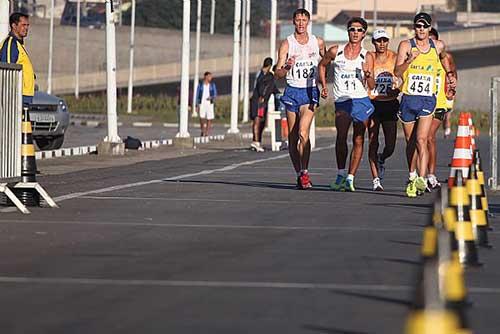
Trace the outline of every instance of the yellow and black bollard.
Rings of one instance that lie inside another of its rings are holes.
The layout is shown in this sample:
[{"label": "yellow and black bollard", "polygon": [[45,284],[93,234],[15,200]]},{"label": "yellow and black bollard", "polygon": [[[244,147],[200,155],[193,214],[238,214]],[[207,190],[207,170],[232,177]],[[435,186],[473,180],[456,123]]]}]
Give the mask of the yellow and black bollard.
[{"label": "yellow and black bollard", "polygon": [[[22,117],[21,165],[21,175],[23,183],[32,183],[36,182],[36,174],[37,168],[36,163],[34,142],[33,141],[32,128],[30,120],[29,111],[27,107],[24,107]],[[23,204],[27,206],[40,206],[40,198],[38,192],[34,189],[19,189],[16,193]]]},{"label": "yellow and black bollard", "polygon": [[455,209],[456,215],[455,235],[457,240],[458,248],[459,262],[464,266],[479,266],[483,265],[479,261],[472,225],[469,214],[469,210],[470,200],[466,189],[464,185],[464,182],[461,170],[456,170],[455,186],[450,189],[449,204]]},{"label": "yellow and black bollard", "polygon": [[481,187],[481,195],[482,207],[483,209],[486,213],[487,225],[489,229],[491,229],[491,225],[489,223],[488,217],[492,216],[489,211],[489,206],[487,196],[484,173],[482,169],[481,157],[480,156],[479,150],[475,150],[473,156],[473,162],[475,165],[477,173],[477,177],[480,185]]},{"label": "yellow and black bollard", "polygon": [[471,220],[474,230],[474,234],[477,245],[484,248],[491,248],[493,247],[489,244],[488,235],[487,216],[485,212],[482,207],[481,192],[482,194],[481,187],[479,181],[477,177],[477,173],[475,164],[472,164],[470,168],[469,177],[466,182],[466,187],[470,197],[470,211],[469,211]]}]

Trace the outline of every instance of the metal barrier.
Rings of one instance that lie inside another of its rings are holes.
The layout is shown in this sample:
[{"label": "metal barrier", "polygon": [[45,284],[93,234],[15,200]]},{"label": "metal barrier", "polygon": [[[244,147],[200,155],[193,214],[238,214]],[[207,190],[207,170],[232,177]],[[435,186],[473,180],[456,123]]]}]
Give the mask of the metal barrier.
[{"label": "metal barrier", "polygon": [[0,63],[0,161],[0,179],[11,178],[21,176],[21,121],[22,99],[22,68],[20,65]]},{"label": "metal barrier", "polygon": [[500,77],[493,77],[491,80],[491,88],[490,92],[491,102],[490,125],[490,130],[489,134],[490,138],[490,158],[491,176],[488,180],[488,183],[491,189],[495,191],[500,190],[498,186],[498,108],[498,99],[500,83]]},{"label": "metal barrier", "polygon": [[0,193],[4,193],[11,202],[23,213],[29,213],[26,207],[17,198],[14,194],[8,187],[8,183],[2,183],[2,180],[19,177],[21,176],[21,126],[22,120],[21,116],[22,104],[22,66],[15,64],[0,63]]}]

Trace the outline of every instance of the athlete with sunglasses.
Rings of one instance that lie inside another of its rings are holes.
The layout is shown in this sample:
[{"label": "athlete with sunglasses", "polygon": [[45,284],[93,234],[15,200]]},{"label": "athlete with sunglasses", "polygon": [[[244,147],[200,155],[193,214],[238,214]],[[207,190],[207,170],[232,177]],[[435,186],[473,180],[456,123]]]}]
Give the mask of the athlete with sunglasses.
[{"label": "athlete with sunglasses", "polygon": [[[373,179],[373,191],[383,191],[382,180],[384,176],[385,168],[385,160],[393,154],[395,148],[397,131],[397,114],[399,110],[399,102],[397,98],[399,94],[399,89],[393,89],[394,79],[394,71],[397,55],[395,52],[389,49],[389,37],[384,29],[374,30],[372,37],[372,43],[375,49],[374,56],[375,56],[374,65],[375,88],[370,91],[370,97],[374,106],[375,110],[371,118],[369,128],[369,149],[368,156]],[[379,142],[379,132],[380,126],[382,126],[385,142],[384,148],[382,153],[378,154]]]},{"label": "athlete with sunglasses", "polygon": [[430,15],[426,13],[418,13],[414,18],[415,37],[411,39],[400,42],[398,49],[398,54],[394,73],[403,81],[400,111],[398,115],[403,124],[403,128],[407,144],[406,152],[409,170],[409,179],[407,184],[406,193],[408,197],[415,197],[419,194],[423,194],[427,188],[428,160],[429,162],[428,140],[436,104],[435,88],[436,84],[437,70],[441,63],[445,70],[450,88],[455,90],[456,82],[447,59],[446,47],[444,42],[440,40],[432,41],[429,36],[432,21]]},{"label": "athlete with sunglasses", "polygon": [[325,52],[325,46],[323,40],[307,32],[310,17],[310,13],[304,9],[297,9],[293,15],[293,21],[295,28],[295,32],[282,42],[279,49],[277,67],[275,74],[277,78],[286,77],[286,87],[281,100],[286,105],[289,134],[289,152],[297,177],[297,189],[307,189],[312,187],[308,170],[311,147],[309,137],[310,127],[314,117],[314,113],[319,103],[319,91],[317,87],[318,63]]},{"label": "athlete with sunglasses", "polygon": [[[337,177],[330,185],[331,189],[337,191],[355,191],[354,182],[354,177],[361,161],[363,152],[364,136],[371,115],[375,110],[368,96],[368,89],[374,89],[375,83],[373,76],[373,67],[374,63],[373,56],[362,45],[363,40],[366,35],[367,23],[363,18],[355,17],[348,22],[347,27],[349,39],[348,43],[344,45],[334,45],[328,50],[318,66],[319,72],[319,79],[322,87],[321,94],[323,98],[328,98],[328,90],[326,80],[326,68],[333,60],[333,72],[334,78],[333,91],[335,106],[335,123],[337,134],[335,150],[338,170]],[[353,123],[353,145],[348,174],[346,170],[346,164],[348,151],[347,142],[348,133],[351,123]]]}]

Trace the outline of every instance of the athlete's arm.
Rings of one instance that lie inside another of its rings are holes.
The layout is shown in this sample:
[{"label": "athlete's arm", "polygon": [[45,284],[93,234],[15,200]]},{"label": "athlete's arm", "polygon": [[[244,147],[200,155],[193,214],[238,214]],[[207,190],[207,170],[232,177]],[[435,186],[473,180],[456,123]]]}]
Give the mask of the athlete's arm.
[{"label": "athlete's arm", "polygon": [[278,54],[278,58],[277,67],[274,75],[279,79],[284,78],[293,65],[293,62],[290,66],[289,61],[287,61],[288,51],[289,49],[288,40],[284,40],[281,44],[279,48]]},{"label": "athlete's arm", "polygon": [[322,57],[325,55],[326,51],[326,45],[323,39],[322,39],[318,37],[317,36],[319,50],[321,58]]},{"label": "athlete's arm", "polygon": [[453,68],[449,59],[449,55],[447,51],[446,50],[446,45],[443,40],[439,40],[437,41],[436,42],[436,46],[439,56],[442,65],[446,72],[446,76],[448,81],[449,87],[452,89],[456,89],[457,81],[457,79],[455,75],[453,75],[454,71],[456,74],[456,68]]},{"label": "athlete's arm", "polygon": [[369,89],[371,90],[375,88],[374,69],[374,56],[372,52],[367,52],[366,62],[363,64],[364,78]]},{"label": "athlete's arm", "polygon": [[406,71],[410,64],[418,55],[416,52],[411,52],[411,46],[409,41],[405,40],[400,42],[398,49],[396,63],[394,70],[394,75],[397,77],[402,79],[403,73]]},{"label": "athlete's arm", "polygon": [[328,65],[335,59],[338,49],[338,45],[334,45],[327,50],[324,55],[318,66],[319,80],[319,82],[322,88],[321,89],[321,95],[324,99],[328,97],[328,91],[326,77],[326,70]]}]

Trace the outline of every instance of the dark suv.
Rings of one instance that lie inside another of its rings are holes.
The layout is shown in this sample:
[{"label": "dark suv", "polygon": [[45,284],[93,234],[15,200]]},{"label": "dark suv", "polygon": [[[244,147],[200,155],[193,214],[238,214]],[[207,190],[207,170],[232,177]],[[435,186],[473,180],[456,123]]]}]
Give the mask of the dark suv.
[{"label": "dark suv", "polygon": [[42,92],[36,90],[33,100],[33,102],[30,106],[30,119],[32,124],[34,140],[40,150],[52,150],[61,148],[64,141],[64,136],[69,124],[70,117],[66,103],[62,98]]}]

